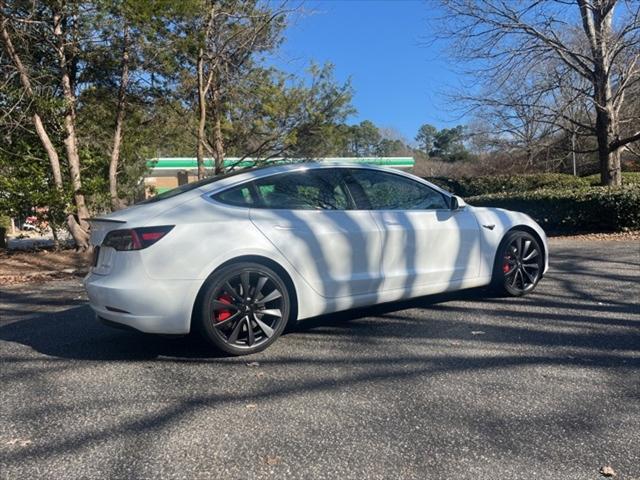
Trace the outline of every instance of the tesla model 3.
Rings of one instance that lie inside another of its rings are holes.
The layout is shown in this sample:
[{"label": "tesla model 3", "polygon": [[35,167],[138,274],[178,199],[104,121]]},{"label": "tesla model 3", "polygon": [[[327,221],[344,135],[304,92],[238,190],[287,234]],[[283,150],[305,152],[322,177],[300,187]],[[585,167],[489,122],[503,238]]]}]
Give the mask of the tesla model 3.
[{"label": "tesla model 3", "polygon": [[532,292],[548,267],[548,247],[544,230],[526,214],[499,209],[473,207],[439,187],[407,173],[373,166],[306,163],[265,167],[220,176],[184,185],[131,207],[93,220],[91,240],[95,248],[94,263],[84,282],[92,309],[103,322],[149,333],[176,335],[198,330],[212,346],[230,354],[239,355],[261,351],[274,342],[289,324],[314,316],[363,306],[472,287],[490,286],[506,295],[519,296]]}]

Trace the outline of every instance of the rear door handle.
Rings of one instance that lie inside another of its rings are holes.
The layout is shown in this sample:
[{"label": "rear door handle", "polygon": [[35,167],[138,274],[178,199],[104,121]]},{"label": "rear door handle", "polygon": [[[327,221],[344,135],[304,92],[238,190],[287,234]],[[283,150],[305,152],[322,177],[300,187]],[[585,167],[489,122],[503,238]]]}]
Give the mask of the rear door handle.
[{"label": "rear door handle", "polygon": [[289,231],[297,229],[296,228],[296,227],[292,225],[281,225],[277,224],[273,227],[277,230]]}]

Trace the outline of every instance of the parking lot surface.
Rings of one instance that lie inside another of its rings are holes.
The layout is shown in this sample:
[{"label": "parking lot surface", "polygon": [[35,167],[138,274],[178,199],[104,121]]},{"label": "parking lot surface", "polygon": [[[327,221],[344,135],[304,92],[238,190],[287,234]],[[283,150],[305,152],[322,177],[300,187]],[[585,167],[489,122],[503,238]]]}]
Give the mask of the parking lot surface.
[{"label": "parking lot surface", "polygon": [[111,329],[95,322],[78,279],[0,288],[0,479],[154,478],[212,479],[283,478],[373,479],[600,478],[599,468],[610,465],[621,479],[640,479],[640,244],[636,241],[593,241],[564,239],[552,241],[551,269],[534,294],[523,298],[491,298],[480,290],[428,297],[307,320],[260,355],[221,359],[194,338],[167,339]]}]

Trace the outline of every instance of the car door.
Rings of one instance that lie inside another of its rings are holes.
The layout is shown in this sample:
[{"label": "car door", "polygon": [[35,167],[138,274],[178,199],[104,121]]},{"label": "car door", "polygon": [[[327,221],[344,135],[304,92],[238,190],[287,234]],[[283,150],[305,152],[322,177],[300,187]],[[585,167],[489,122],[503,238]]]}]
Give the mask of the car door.
[{"label": "car door", "polygon": [[461,280],[478,276],[480,264],[480,239],[478,223],[470,209],[450,210],[448,199],[441,193],[427,185],[402,175],[371,169],[350,169],[347,184],[360,209],[369,208],[382,232],[381,265],[383,279],[382,290],[406,289],[410,291],[415,287],[455,283]]},{"label": "car door", "polygon": [[365,294],[378,289],[381,281],[380,260],[381,232],[369,211],[355,210],[343,180],[341,168],[315,168],[277,174],[253,181],[253,189],[259,199],[258,206],[250,208],[250,218],[255,225],[317,292],[326,297],[340,297]]}]

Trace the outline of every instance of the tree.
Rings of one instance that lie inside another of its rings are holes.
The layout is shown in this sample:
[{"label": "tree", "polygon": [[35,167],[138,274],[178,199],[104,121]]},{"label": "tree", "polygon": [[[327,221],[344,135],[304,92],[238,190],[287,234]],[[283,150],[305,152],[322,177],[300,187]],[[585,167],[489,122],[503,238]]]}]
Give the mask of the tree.
[{"label": "tree", "polygon": [[439,130],[435,127],[429,124],[424,124],[419,129],[415,139],[418,143],[418,150],[431,157],[436,157],[444,161],[451,162],[466,160],[469,156],[464,144],[466,136],[464,127],[460,125],[453,128]]},{"label": "tree", "polygon": [[223,126],[224,138],[230,153],[242,159],[249,157],[260,163],[275,157],[312,159],[333,154],[337,143],[341,143],[343,132],[346,126],[340,125],[353,110],[351,105],[352,91],[350,83],[339,84],[334,80],[332,64],[327,64],[322,67],[313,64],[308,71],[308,79],[297,79],[273,68],[267,69],[254,68],[241,85],[247,89],[232,98],[236,99],[228,104],[228,116]]},{"label": "tree", "polygon": [[[315,158],[336,150],[337,142],[341,142],[345,118],[352,112],[350,82],[335,82],[332,65],[312,66],[303,79],[266,66],[265,56],[278,45],[288,12],[263,0],[180,0],[140,2],[134,0],[48,1],[0,0],[0,170],[3,174],[0,204],[14,212],[30,206],[49,206],[49,216],[55,221],[63,214],[79,249],[89,249],[87,216],[119,208],[141,194],[140,180],[146,169],[146,159],[163,155],[189,155],[200,146],[200,172],[202,176],[204,152],[214,155],[218,173],[222,170],[225,151],[243,158],[257,158],[259,163],[275,157]],[[47,185],[46,196],[29,191]]]},{"label": "tree", "polygon": [[382,140],[380,132],[374,123],[368,120],[363,120],[359,124],[351,126],[349,130],[349,135],[347,156],[360,157],[364,157],[376,155],[381,141]]},{"label": "tree", "polygon": [[[474,107],[484,104],[507,85],[526,79],[520,86],[523,90],[522,102],[530,105],[543,93],[544,120],[563,129],[570,125],[587,131],[596,138],[602,183],[608,185],[621,185],[620,153],[632,143],[640,140],[640,131],[633,127],[639,117],[625,116],[628,93],[640,80],[638,67],[640,34],[640,4],[636,2],[623,2],[619,0],[575,0],[574,10],[568,10],[569,0],[550,0],[510,2],[499,0],[441,0],[448,16],[440,23],[442,36],[452,41],[452,56],[466,65],[483,86],[488,97],[470,92],[461,96],[462,100]],[[570,85],[573,93],[569,100],[577,102],[589,100],[589,117],[578,119],[565,115],[567,103],[557,104],[553,101],[560,86],[550,80],[565,79],[573,74],[583,81]]]},{"label": "tree", "polygon": [[429,155],[429,153],[432,149],[437,131],[436,127],[429,124],[423,124],[419,129],[415,139],[418,144],[418,148],[427,155]]},{"label": "tree", "polygon": [[[119,178],[125,170],[129,172],[142,172],[140,166],[146,162],[134,152],[124,155],[127,148],[127,135],[136,143],[140,140],[140,132],[151,133],[143,144],[138,143],[140,151],[146,150],[145,146],[158,143],[155,135],[147,130],[146,125],[153,124],[156,114],[170,115],[165,105],[171,104],[172,94],[170,85],[176,83],[176,56],[171,53],[177,50],[174,23],[190,6],[188,2],[142,2],[135,0],[93,0],[93,10],[89,16],[91,36],[90,41],[83,43],[83,64],[82,80],[86,87],[79,92],[78,117],[84,136],[84,148],[92,150],[92,159],[108,154],[108,182],[110,210],[116,210],[123,207],[131,197],[130,185],[120,186]],[[178,131],[184,131],[187,125],[184,121]],[[94,148],[97,143],[100,147],[100,153]],[[125,175],[125,184],[132,180]],[[130,162],[123,166],[123,160]]]},{"label": "tree", "polygon": [[181,29],[180,36],[193,40],[184,42],[184,68],[187,73],[194,72],[197,86],[196,97],[198,116],[197,145],[198,177],[205,177],[204,161],[205,152],[211,153],[215,160],[215,174],[224,172],[225,145],[223,127],[229,112],[229,104],[234,101],[234,93],[244,90],[243,85],[253,69],[257,68],[257,56],[270,51],[279,45],[288,13],[284,3],[275,7],[270,3],[257,0],[191,0],[195,8],[186,13],[185,20],[178,23]]},{"label": "tree", "polygon": [[[82,24],[81,6],[75,3],[53,2],[47,4],[12,2],[11,9],[5,1],[0,1],[0,37],[6,62],[5,70],[9,65],[17,78],[24,97],[32,103],[32,123],[49,161],[55,186],[61,193],[63,185],[58,147],[52,139],[51,128],[43,121],[40,95],[41,91],[55,92],[59,107],[57,115],[61,121],[64,149],[73,193],[74,211],[69,211],[67,217],[68,227],[79,249],[89,249],[88,221],[89,214],[82,188],[81,173],[76,130],[76,95],[78,63],[77,54],[80,50],[78,40]],[[51,62],[48,70],[41,66],[43,57]],[[28,48],[35,45],[39,48]]]},{"label": "tree", "polygon": [[463,126],[459,125],[453,128],[443,129],[437,132],[434,138],[433,147],[429,155],[432,157],[437,157],[445,161],[450,162],[463,161],[468,158],[468,153],[464,145],[465,133]]}]

